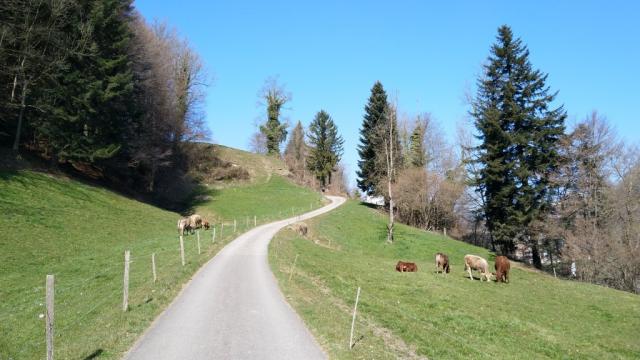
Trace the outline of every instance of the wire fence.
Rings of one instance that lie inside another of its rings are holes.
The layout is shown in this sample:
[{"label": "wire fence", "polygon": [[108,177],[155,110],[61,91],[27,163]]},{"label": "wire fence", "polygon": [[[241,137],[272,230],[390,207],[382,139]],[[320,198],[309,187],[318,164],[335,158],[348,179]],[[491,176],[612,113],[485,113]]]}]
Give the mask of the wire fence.
[{"label": "wire fence", "polygon": [[[200,229],[193,233],[184,235],[184,249],[187,260],[186,266],[181,265],[179,235],[137,241],[130,244],[131,256],[129,263],[131,267],[129,291],[129,304],[133,305],[127,312],[135,311],[149,299],[155,291],[164,291],[168,288],[176,289],[194,271],[225,245],[242,233],[270,222],[298,216],[309,209],[297,207],[274,216],[245,215],[229,219],[217,218],[209,230]],[[61,270],[53,272],[55,276],[55,301],[56,319],[55,334],[56,352],[72,348],[77,335],[83,334],[84,329],[96,330],[92,327],[96,319],[108,321],[102,318],[118,313],[122,314],[124,261],[123,250],[111,249],[101,255],[98,261],[95,255],[79,256],[53,267]],[[46,312],[44,278],[45,273],[38,284],[27,284],[17,289],[12,289],[11,295],[0,300],[0,336],[11,335],[10,339],[0,340],[0,359],[42,358],[46,351],[46,343],[42,330],[45,326],[45,316]],[[151,257],[154,253],[158,280],[154,284]],[[78,272],[88,267],[96,269],[93,273]],[[200,236],[200,254],[197,241]],[[88,336],[99,336],[99,334],[84,334]]]}]

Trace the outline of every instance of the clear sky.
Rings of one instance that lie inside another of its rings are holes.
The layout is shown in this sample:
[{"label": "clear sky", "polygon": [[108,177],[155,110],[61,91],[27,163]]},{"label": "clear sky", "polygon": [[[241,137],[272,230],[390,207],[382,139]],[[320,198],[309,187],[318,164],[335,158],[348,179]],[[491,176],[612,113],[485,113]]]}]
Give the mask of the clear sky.
[{"label": "clear sky", "polygon": [[214,80],[208,89],[206,111],[214,142],[247,150],[249,137],[256,129],[256,121],[265,119],[265,110],[257,105],[257,94],[266,78],[276,76],[293,97],[283,115],[293,123],[299,120],[306,126],[321,108],[332,116],[345,140],[344,162],[354,183],[358,157],[356,150],[364,107],[375,81],[380,80],[390,96],[398,99],[400,110],[409,113],[430,112],[441,125],[447,137],[453,142],[457,124],[464,120],[469,109],[464,100],[465,93],[474,93],[476,80],[501,24],[508,24],[529,48],[532,66],[549,74],[547,83],[553,91],[559,91],[556,104],[564,104],[571,124],[595,110],[605,115],[625,140],[640,144],[640,2],[636,1],[360,1],[176,1],[136,0],[134,5],[147,20],[166,20],[188,39],[203,58]]}]

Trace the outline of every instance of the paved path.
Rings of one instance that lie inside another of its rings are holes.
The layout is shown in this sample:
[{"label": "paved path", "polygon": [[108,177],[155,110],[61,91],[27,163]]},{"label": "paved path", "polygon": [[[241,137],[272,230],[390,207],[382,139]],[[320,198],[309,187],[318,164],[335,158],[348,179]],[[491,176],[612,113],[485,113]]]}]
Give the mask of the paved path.
[{"label": "paved path", "polygon": [[[190,282],[174,301],[158,318],[125,356],[124,359],[194,359],[323,359],[327,357],[296,313],[288,304],[280,291],[267,261],[267,251],[270,240],[279,230],[298,220],[293,218],[257,227],[240,236],[229,244],[199,270]],[[300,221],[329,211],[344,203],[345,198],[329,197],[331,204],[301,216]]]}]

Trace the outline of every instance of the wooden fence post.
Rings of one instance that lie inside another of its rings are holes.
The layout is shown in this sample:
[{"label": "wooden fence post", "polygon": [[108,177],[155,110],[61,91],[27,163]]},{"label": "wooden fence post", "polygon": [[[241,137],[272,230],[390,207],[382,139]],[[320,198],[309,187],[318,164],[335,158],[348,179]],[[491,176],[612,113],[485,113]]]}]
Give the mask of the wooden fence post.
[{"label": "wooden fence post", "polygon": [[212,243],[215,243],[216,235],[216,228],[214,224],[213,228],[212,237]]},{"label": "wooden fence post", "polygon": [[554,277],[557,278],[556,271],[555,267],[553,267]]},{"label": "wooden fence post", "polygon": [[130,251],[126,249],[125,254],[124,272],[123,293],[123,310],[125,313],[128,309],[128,303],[129,281],[129,273],[130,255]]},{"label": "wooden fence post", "polygon": [[156,266],[155,257],[155,253],[152,253],[151,260],[152,260],[152,264],[153,282],[155,283],[157,280]]},{"label": "wooden fence post", "polygon": [[250,227],[249,226],[249,216],[246,216],[246,228]]},{"label": "wooden fence post", "polygon": [[443,229],[444,237],[447,237],[447,230],[445,226]]},{"label": "wooden fence post", "polygon": [[235,217],[234,220],[234,224],[233,233],[236,233],[237,227],[237,223]]},{"label": "wooden fence post", "polygon": [[295,267],[299,254],[296,254],[296,256],[292,265],[291,271],[290,272],[290,276],[288,280],[289,284],[292,278],[294,270],[295,272]]},{"label": "wooden fence post", "polygon": [[197,232],[196,230],[197,239],[197,243],[198,253],[200,256],[201,252],[200,239],[199,233],[199,230]]},{"label": "wooden fence post", "polygon": [[257,217],[258,216],[254,215],[254,227],[258,226],[257,225]]},{"label": "wooden fence post", "polygon": [[224,226],[224,222],[221,222],[221,225],[220,238],[223,239],[223,232]]},{"label": "wooden fence post", "polygon": [[349,343],[349,349],[352,349],[354,344],[353,343],[353,338],[354,330],[356,315],[360,292],[360,287],[358,287],[357,292],[356,300],[355,302],[353,314],[351,327],[351,331]]},{"label": "wooden fence post", "polygon": [[46,317],[45,321],[46,333],[46,349],[47,353],[46,360],[54,360],[54,295],[55,294],[54,287],[54,275],[46,275]]},{"label": "wooden fence post", "polygon": [[185,262],[184,245],[183,236],[181,235],[179,239],[180,241],[180,250],[182,266],[185,266]]}]

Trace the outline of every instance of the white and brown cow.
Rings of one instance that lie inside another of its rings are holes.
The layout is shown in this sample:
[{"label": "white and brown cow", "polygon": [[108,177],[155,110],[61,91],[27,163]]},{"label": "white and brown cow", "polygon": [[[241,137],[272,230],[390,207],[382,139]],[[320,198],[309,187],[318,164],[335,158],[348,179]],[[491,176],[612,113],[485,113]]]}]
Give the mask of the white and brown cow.
[{"label": "white and brown cow", "polygon": [[481,283],[484,277],[487,281],[491,281],[491,274],[489,270],[488,262],[484,258],[474,255],[465,255],[464,259],[465,267],[465,271],[468,271],[470,280],[473,280],[472,271],[473,270],[479,271],[481,275],[480,278]]}]

